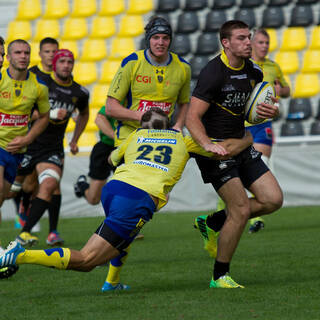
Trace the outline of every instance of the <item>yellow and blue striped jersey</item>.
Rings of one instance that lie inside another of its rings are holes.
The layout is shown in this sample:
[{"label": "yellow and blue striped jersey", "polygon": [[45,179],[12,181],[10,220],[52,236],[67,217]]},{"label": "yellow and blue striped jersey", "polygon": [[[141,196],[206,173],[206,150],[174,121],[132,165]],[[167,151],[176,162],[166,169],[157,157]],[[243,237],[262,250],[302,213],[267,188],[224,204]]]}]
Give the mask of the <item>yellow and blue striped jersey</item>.
[{"label": "yellow and blue striped jersey", "polygon": [[[191,71],[190,66],[184,59],[173,53],[169,53],[170,57],[167,65],[163,66],[155,66],[149,60],[145,50],[140,50],[130,55],[123,60],[111,84],[107,95],[114,98],[122,103],[124,107],[133,110],[146,111],[153,107],[159,107],[168,114],[169,119],[174,111],[174,107],[176,103],[183,104],[189,102],[190,96],[190,85]],[[115,145],[119,145],[128,135],[140,126],[139,122],[135,121],[118,121],[116,130]]]},{"label": "yellow and blue striped jersey", "polygon": [[155,197],[159,199],[157,210],[165,205],[167,201],[166,196],[172,189],[179,180],[189,158],[189,152],[201,154],[205,156],[212,156],[198,145],[193,142],[190,136],[187,141],[180,132],[173,130],[137,129],[116,149],[111,153],[111,159],[114,166],[119,165],[123,159],[125,164],[118,166],[112,178],[112,179],[119,180],[143,190]]},{"label": "yellow and blue striped jersey", "polygon": [[18,136],[25,136],[28,130],[28,123],[30,118],[30,114],[34,104],[37,104],[40,113],[44,113],[50,110],[48,95],[48,87],[33,73],[28,71],[26,80],[21,81],[12,79],[9,73],[9,68],[0,72],[0,147],[4,149],[6,148],[8,143]]}]

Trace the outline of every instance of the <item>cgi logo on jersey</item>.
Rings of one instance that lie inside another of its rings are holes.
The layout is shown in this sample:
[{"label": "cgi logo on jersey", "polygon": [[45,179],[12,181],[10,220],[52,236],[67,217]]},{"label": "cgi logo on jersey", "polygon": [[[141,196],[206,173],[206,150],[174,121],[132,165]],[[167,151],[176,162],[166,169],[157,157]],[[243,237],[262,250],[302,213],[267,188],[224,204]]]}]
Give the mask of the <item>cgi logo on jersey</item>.
[{"label": "cgi logo on jersey", "polygon": [[165,113],[169,114],[172,104],[167,102],[163,102],[144,100],[140,100],[139,106],[138,107],[138,111],[144,112],[149,110],[153,107],[157,107],[164,111]]},{"label": "cgi logo on jersey", "polygon": [[11,126],[9,127],[18,126],[27,126],[28,124],[28,115],[20,115],[10,114],[0,113],[0,126]]},{"label": "cgi logo on jersey", "polygon": [[151,76],[149,76],[137,75],[136,77],[136,81],[139,82],[147,83],[151,83]]}]

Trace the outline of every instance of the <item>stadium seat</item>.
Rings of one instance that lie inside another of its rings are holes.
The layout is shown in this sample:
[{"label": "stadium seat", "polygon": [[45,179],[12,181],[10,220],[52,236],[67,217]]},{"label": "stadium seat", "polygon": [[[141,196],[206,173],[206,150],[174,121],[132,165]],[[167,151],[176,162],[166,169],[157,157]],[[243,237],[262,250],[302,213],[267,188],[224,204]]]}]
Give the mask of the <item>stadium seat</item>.
[{"label": "stadium seat", "polygon": [[115,38],[112,40],[111,47],[111,51],[109,57],[109,59],[114,59],[118,60],[124,58],[130,54],[135,51],[135,46],[134,39],[132,38]]},{"label": "stadium seat", "polygon": [[211,55],[216,53],[220,50],[220,46],[219,42],[218,35],[217,33],[210,33],[206,32],[201,34],[200,35],[197,40],[197,48],[195,54],[198,55]]},{"label": "stadium seat", "polygon": [[145,14],[153,10],[153,1],[151,0],[130,0],[128,6],[127,14],[134,15],[138,15]]},{"label": "stadium seat", "polygon": [[73,54],[75,59],[78,59],[79,55],[79,47],[77,41],[69,40],[63,40],[59,41],[59,47],[63,49],[63,48],[66,49],[70,50]]},{"label": "stadium seat", "polygon": [[115,16],[120,14],[124,12],[125,10],[125,4],[124,0],[116,0],[118,1],[110,0],[101,0],[100,5],[100,9],[98,13],[99,16]]},{"label": "stadium seat", "polygon": [[298,5],[301,4],[303,5],[304,4],[308,5],[317,3],[319,0],[298,0],[297,3]]},{"label": "stadium seat", "polygon": [[88,147],[88,148],[92,147],[96,144],[98,140],[97,135],[95,132],[88,132],[86,131],[82,133],[78,141],[78,147],[82,148],[83,147]]},{"label": "stadium seat", "polygon": [[280,134],[282,136],[302,136],[304,135],[304,131],[303,127],[302,122],[292,121],[287,121],[283,123],[282,122]]},{"label": "stadium seat", "polygon": [[111,83],[112,80],[120,65],[122,60],[108,60],[102,63],[101,74],[100,76],[99,83],[104,83],[102,84]]},{"label": "stadium seat", "polygon": [[305,73],[309,73],[316,72],[320,73],[320,49],[318,50],[306,50],[304,54],[303,61],[303,65],[301,71]]},{"label": "stadium seat", "polygon": [[199,26],[199,20],[197,15],[196,12],[190,11],[189,12],[185,12],[181,13],[178,17],[177,29],[176,32],[179,33],[192,33],[198,30]]},{"label": "stadium seat", "polygon": [[265,28],[279,28],[283,26],[284,26],[285,22],[283,10],[281,7],[266,7],[263,12],[262,17],[262,27]]},{"label": "stadium seat", "polygon": [[309,119],[312,115],[312,108],[311,104],[310,99],[306,98],[298,98],[296,99],[291,99],[289,103],[288,114],[287,116],[287,120],[305,120]]},{"label": "stadium seat", "polygon": [[95,84],[93,87],[91,97],[92,95],[92,99],[90,104],[90,108],[100,108],[105,105],[108,92],[109,88],[109,85],[107,84]]},{"label": "stadium seat", "polygon": [[83,38],[87,36],[88,34],[88,28],[87,24],[86,19],[82,18],[69,18],[64,21],[64,22],[62,38],[64,40],[78,40]]},{"label": "stadium seat", "polygon": [[66,129],[66,133],[73,132],[75,128],[75,122],[71,117],[71,120],[70,118]]},{"label": "stadium seat", "polygon": [[96,116],[99,110],[98,108],[94,108],[90,107],[89,110],[89,119],[85,129],[85,132],[97,132],[99,130],[96,124],[95,123]]},{"label": "stadium seat", "polygon": [[32,20],[37,18],[41,16],[42,11],[41,2],[40,0],[20,0],[18,4],[16,20]]},{"label": "stadium seat", "polygon": [[291,89],[292,92],[292,84],[290,76],[288,74],[284,74],[284,77],[287,83]]},{"label": "stadium seat", "polygon": [[299,74],[298,74],[295,80],[295,90],[293,94],[293,98],[298,98],[311,97],[316,95],[320,92],[320,88],[319,77],[317,73],[301,73]]},{"label": "stadium seat", "polygon": [[291,0],[269,0],[269,1],[268,5],[271,6],[284,6],[290,4]]},{"label": "stadium seat", "polygon": [[171,48],[172,51],[177,54],[183,56],[188,54],[191,53],[191,42],[189,36],[186,34],[175,34],[175,36],[173,38],[173,42]]},{"label": "stadium seat", "polygon": [[12,41],[19,38],[19,39],[28,40],[31,38],[32,34],[32,30],[30,21],[26,20],[16,20],[18,21],[13,21],[9,22],[7,30],[7,44]]},{"label": "stadium seat", "polygon": [[98,61],[106,58],[107,56],[107,50],[106,41],[103,39],[86,39],[83,44],[82,50],[81,61]]},{"label": "stadium seat", "polygon": [[45,12],[42,18],[49,19],[57,19],[62,18],[69,14],[69,0],[46,0]]},{"label": "stadium seat", "polygon": [[41,60],[40,56],[39,55],[39,47],[40,43],[38,42],[29,42],[29,43],[31,47],[30,64],[30,66],[33,66],[38,64]]},{"label": "stadium seat", "polygon": [[277,49],[278,47],[277,30],[275,29],[266,29],[266,30],[268,33],[270,38],[269,47],[269,52],[271,52]]},{"label": "stadium seat", "polygon": [[158,1],[158,5],[156,11],[157,13],[162,12],[172,12],[180,8],[180,0],[160,0],[162,1]]},{"label": "stadium seat", "polygon": [[314,120],[316,121],[312,122],[310,130],[310,135],[320,135],[320,121],[318,120]]},{"label": "stadium seat", "polygon": [[297,5],[292,9],[291,14],[290,22],[290,26],[302,26],[306,27],[312,25],[313,23],[313,14],[311,6],[307,5]]},{"label": "stadium seat", "polygon": [[91,16],[96,13],[97,9],[96,2],[96,0],[89,0],[91,1],[85,0],[73,0],[73,3],[71,17],[80,18],[88,17]]},{"label": "stadium seat", "polygon": [[320,49],[320,25],[318,26],[314,26],[312,29],[311,33],[310,44],[309,48],[312,49]]},{"label": "stadium seat", "polygon": [[192,95],[194,89],[197,83],[197,79],[191,79],[190,84],[190,94]]},{"label": "stadium seat", "polygon": [[316,118],[318,120],[320,120],[320,100],[319,98],[318,105],[318,106]]},{"label": "stadium seat", "polygon": [[220,28],[223,23],[227,21],[227,16],[226,11],[222,10],[215,10],[213,11],[209,11],[206,16],[204,32],[215,32],[219,31]]},{"label": "stadium seat", "polygon": [[116,31],[116,27],[114,17],[110,16],[95,16],[92,21],[92,26],[89,38],[100,38],[104,39],[109,38],[114,35],[115,35]]},{"label": "stadium seat", "polygon": [[259,7],[259,6],[264,4],[264,0],[242,0],[240,6],[240,7],[245,8],[250,8]]},{"label": "stadium seat", "polygon": [[197,79],[202,69],[206,66],[209,61],[209,58],[206,56],[194,56],[190,61],[191,70],[191,74],[193,79]]},{"label": "stadium seat", "polygon": [[121,18],[119,31],[117,36],[122,37],[135,37],[143,33],[144,31],[144,26],[143,17],[140,15],[125,15]]},{"label": "stadium seat", "polygon": [[76,62],[74,68],[73,73],[75,81],[84,86],[91,84],[97,80],[97,70],[96,63],[94,62]]},{"label": "stadium seat", "polygon": [[228,9],[234,6],[235,6],[236,2],[235,0],[217,0],[213,1],[213,9]]},{"label": "stadium seat", "polygon": [[301,50],[305,48],[307,44],[306,32],[304,28],[302,27],[290,27],[286,29],[285,29],[282,36],[282,42],[280,50],[284,51],[297,50]]},{"label": "stadium seat", "polygon": [[55,19],[39,19],[36,24],[35,33],[34,38],[33,36],[33,41],[40,41],[44,38],[46,37],[59,38],[60,32],[60,28],[59,21]]},{"label": "stadium seat", "polygon": [[194,11],[201,10],[207,8],[208,2],[207,4],[207,0],[186,0],[184,10],[187,11]]},{"label": "stadium seat", "polygon": [[243,21],[244,22],[247,24],[248,24],[249,28],[254,28],[252,27],[256,26],[256,20],[254,12],[252,8],[240,8],[240,9],[236,11],[234,15],[234,19]]},{"label": "stadium seat", "polygon": [[275,61],[279,64],[281,69],[284,74],[289,74],[297,72],[299,68],[299,62],[298,53],[295,51],[278,51],[275,55]]}]

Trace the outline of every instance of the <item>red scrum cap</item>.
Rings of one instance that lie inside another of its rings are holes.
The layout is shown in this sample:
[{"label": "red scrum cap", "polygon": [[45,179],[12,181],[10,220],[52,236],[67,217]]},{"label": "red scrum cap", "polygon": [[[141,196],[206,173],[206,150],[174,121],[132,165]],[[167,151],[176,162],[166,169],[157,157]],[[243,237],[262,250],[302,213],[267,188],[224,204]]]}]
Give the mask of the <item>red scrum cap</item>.
[{"label": "red scrum cap", "polygon": [[66,49],[60,49],[55,52],[52,63],[53,71],[56,71],[56,64],[57,60],[63,57],[68,57],[72,59],[73,62],[74,60],[74,56],[72,52],[70,50]]}]

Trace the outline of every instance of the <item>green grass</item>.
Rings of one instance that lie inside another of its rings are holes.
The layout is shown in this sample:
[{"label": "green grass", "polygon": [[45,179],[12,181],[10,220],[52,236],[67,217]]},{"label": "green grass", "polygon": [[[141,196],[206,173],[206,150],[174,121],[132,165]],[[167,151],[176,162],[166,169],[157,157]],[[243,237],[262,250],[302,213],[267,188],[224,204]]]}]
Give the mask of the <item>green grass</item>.
[{"label": "green grass", "polygon": [[[101,293],[100,289],[104,281],[107,271],[106,267],[97,268],[88,274],[70,271],[60,271],[39,266],[21,265],[18,273],[8,280],[0,280],[0,320],[24,319],[58,320],[77,319],[83,320],[90,319],[134,320],[181,319],[203,320],[208,319],[259,319],[275,320],[320,319],[319,294],[320,280],[319,273],[320,259],[319,255],[320,239],[319,235],[320,215],[320,207],[304,207],[302,208],[285,208],[273,215],[266,217],[266,229],[256,234],[244,233],[231,266],[232,277],[247,288],[238,290],[208,289],[212,271],[213,261],[202,248],[202,242],[197,230],[193,229],[192,224],[195,213],[159,214],[143,229],[145,239],[134,243],[127,263],[122,273],[122,281],[131,286],[131,290],[126,292]],[[101,218],[82,218],[80,219],[60,219],[60,231],[66,241],[66,245],[76,249],[81,247],[100,223]],[[12,221],[4,221],[0,228],[2,244],[5,245],[16,236]],[[44,247],[48,222],[44,218],[38,248]]]}]

